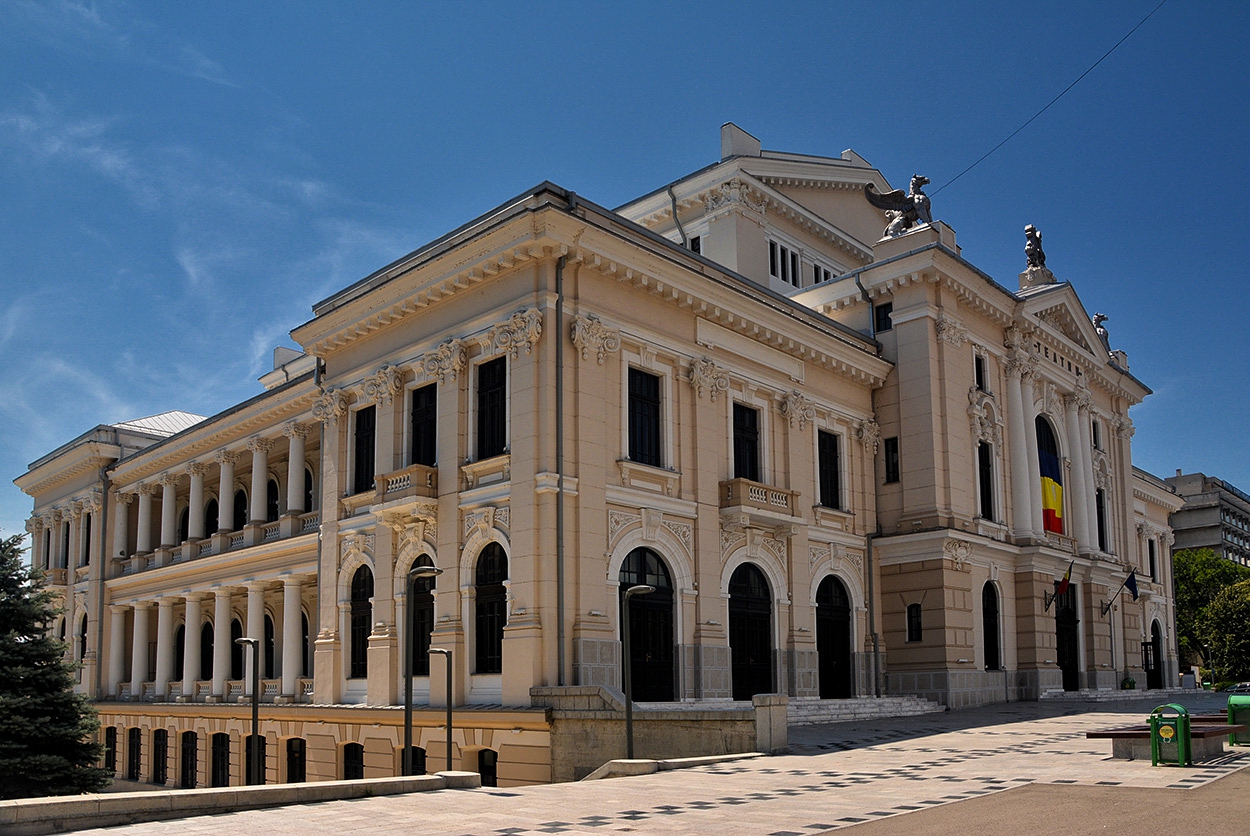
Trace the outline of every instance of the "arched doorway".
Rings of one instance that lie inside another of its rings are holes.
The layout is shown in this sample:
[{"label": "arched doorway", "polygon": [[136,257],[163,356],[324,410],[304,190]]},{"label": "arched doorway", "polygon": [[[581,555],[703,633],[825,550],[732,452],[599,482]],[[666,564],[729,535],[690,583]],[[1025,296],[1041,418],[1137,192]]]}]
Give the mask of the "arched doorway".
[{"label": "arched doorway", "polygon": [[999,604],[998,593],[992,582],[987,581],[983,586],[982,607],[985,670],[989,671],[1001,669],[999,618]]},{"label": "arched doorway", "polygon": [[822,699],[835,699],[848,698],[854,695],[853,680],[853,659],[851,639],[851,606],[849,594],[840,580],[828,575],[819,585],[816,598],[816,638],[819,673],[819,694]]},{"label": "arched doorway", "polygon": [[1079,628],[1079,621],[1076,605],[1076,585],[1069,585],[1068,589],[1061,593],[1057,591],[1055,599],[1056,615],[1056,661],[1062,672],[1063,690],[1068,691],[1080,691]]},{"label": "arched doorway", "polygon": [[729,637],[732,661],[733,700],[750,700],[756,693],[770,693],[774,691],[771,633],[771,598],[769,586],[762,572],[751,563],[744,563],[734,571],[729,584]]},{"label": "arched doorway", "polygon": [[1143,662],[1147,676],[1146,688],[1151,689],[1160,689],[1164,687],[1163,664],[1163,648],[1162,631],[1159,623],[1156,619],[1151,625],[1151,637],[1145,649]]},{"label": "arched doorway", "polygon": [[638,701],[671,701],[675,699],[674,634],[674,598],[670,574],[662,558],[655,552],[646,548],[636,548],[626,556],[619,574],[619,605],[622,610],[625,605],[625,592],[631,587],[644,584],[655,587],[655,592],[645,595],[637,595],[630,599],[630,664],[633,698]]}]

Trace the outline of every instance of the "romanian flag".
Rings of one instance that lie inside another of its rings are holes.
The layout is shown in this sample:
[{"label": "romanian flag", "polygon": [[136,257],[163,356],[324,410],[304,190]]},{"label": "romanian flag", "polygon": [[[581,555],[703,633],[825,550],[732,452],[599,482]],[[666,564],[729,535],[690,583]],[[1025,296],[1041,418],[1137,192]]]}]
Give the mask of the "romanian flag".
[{"label": "romanian flag", "polygon": [[1056,592],[1057,595],[1061,595],[1066,594],[1070,586],[1072,572],[1074,565],[1074,559],[1060,582],[1057,583]]},{"label": "romanian flag", "polygon": [[1045,531],[1064,534],[1063,517],[1063,496],[1061,466],[1057,456],[1044,450],[1039,450],[1039,458],[1041,477],[1043,525]]}]

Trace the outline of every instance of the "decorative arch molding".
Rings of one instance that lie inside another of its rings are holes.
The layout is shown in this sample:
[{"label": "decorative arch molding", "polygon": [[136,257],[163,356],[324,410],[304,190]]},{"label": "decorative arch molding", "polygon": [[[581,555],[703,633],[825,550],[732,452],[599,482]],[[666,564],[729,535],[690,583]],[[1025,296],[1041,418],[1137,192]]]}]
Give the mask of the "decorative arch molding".
[{"label": "decorative arch molding", "polygon": [[[840,559],[822,561],[812,573],[812,583],[808,596],[810,605],[814,608],[817,604],[816,600],[820,586],[826,577],[832,577],[841,582],[851,598],[852,611],[857,612],[866,610],[866,597],[860,575],[853,571],[854,565],[843,555]],[[854,623],[852,623],[852,632],[854,632]]]},{"label": "decorative arch molding", "polygon": [[461,590],[473,590],[476,585],[476,561],[481,551],[490,543],[497,543],[502,547],[509,562],[508,580],[504,581],[505,588],[509,589],[512,578],[511,564],[512,556],[510,541],[506,534],[498,528],[488,528],[476,527],[466,538],[460,553],[459,568],[459,581]]},{"label": "decorative arch molding", "polygon": [[[608,510],[609,552],[616,555],[619,538],[628,538],[634,545],[630,547],[645,546],[658,550],[667,550],[681,557],[688,565],[693,555],[693,525],[688,519],[668,514],[659,509],[643,508],[636,514],[613,509]],[[693,578],[692,572],[687,575]],[[608,576],[614,578],[614,573]]]},{"label": "decorative arch molding", "polygon": [[660,555],[670,570],[675,594],[681,595],[690,594],[697,590],[691,561],[686,547],[670,529],[660,526],[650,538],[639,517],[637,523],[621,533],[610,548],[605,582],[612,591],[618,589],[620,571],[626,557],[636,548],[648,548]]},{"label": "decorative arch molding", "polygon": [[337,603],[341,607],[350,602],[352,580],[357,570],[362,566],[368,567],[373,574],[375,581],[375,596],[376,590],[377,568],[374,561],[371,542],[368,549],[356,548],[347,549],[345,542],[337,580]]},{"label": "decorative arch molding", "polygon": [[773,602],[779,607],[788,607],[790,603],[790,593],[786,580],[786,574],[782,562],[770,554],[753,555],[745,545],[734,551],[725,562],[720,580],[720,593],[727,602],[729,595],[729,584],[734,571],[743,563],[751,563],[763,573],[770,584]]}]

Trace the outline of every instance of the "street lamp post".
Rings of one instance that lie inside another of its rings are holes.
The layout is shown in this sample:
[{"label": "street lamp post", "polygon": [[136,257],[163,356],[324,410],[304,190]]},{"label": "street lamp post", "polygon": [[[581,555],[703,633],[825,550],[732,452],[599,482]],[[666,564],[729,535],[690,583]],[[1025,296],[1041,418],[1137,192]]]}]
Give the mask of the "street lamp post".
[{"label": "street lamp post", "polygon": [[635,585],[626,590],[623,597],[621,617],[623,666],[622,667],[625,704],[626,746],[626,759],[634,759],[632,680],[631,638],[630,633],[630,599],[635,596],[649,594],[657,591],[653,585]]},{"label": "street lamp post", "polygon": [[249,775],[248,782],[252,785],[260,785],[261,766],[260,762],[259,709],[260,694],[259,690],[260,646],[260,640],[256,638],[244,637],[235,640],[238,644],[250,647],[252,652],[251,706],[252,710]]},{"label": "street lamp post", "polygon": [[432,566],[414,566],[407,575],[406,586],[407,623],[406,648],[404,666],[405,693],[404,710],[404,736],[402,760],[402,775],[407,776],[412,775],[413,689],[412,684],[413,671],[412,667],[416,646],[416,626],[415,609],[413,601],[417,580],[433,578],[442,573],[442,570]]},{"label": "street lamp post", "polygon": [[453,737],[452,724],[453,720],[452,707],[453,690],[452,685],[453,672],[452,667],[452,651],[448,649],[430,647],[430,653],[439,654],[445,656],[446,662],[446,768],[448,772],[452,771],[452,751]]}]

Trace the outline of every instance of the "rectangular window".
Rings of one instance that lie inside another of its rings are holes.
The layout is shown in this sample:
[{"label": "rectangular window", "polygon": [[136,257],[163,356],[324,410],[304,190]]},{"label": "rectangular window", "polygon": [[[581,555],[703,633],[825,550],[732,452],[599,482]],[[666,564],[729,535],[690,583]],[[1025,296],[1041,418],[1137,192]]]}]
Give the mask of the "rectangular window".
[{"label": "rectangular window", "polygon": [[974,357],[974,373],[976,389],[983,392],[988,392],[987,384],[986,365],[986,361],[984,357],[978,355]]},{"label": "rectangular window", "polygon": [[132,781],[139,781],[142,760],[141,747],[142,730],[136,727],[128,729],[127,750],[127,778]]},{"label": "rectangular window", "polygon": [[1102,449],[1101,428],[1097,419],[1092,419],[1091,424],[1092,443],[1094,448],[1100,450]]},{"label": "rectangular window", "polygon": [[1099,550],[1103,552],[1108,552],[1108,545],[1106,511],[1105,492],[1101,488],[1096,490],[1095,497],[1096,522],[1098,543]]},{"label": "rectangular window", "polygon": [[906,613],[906,626],[907,642],[918,642],[922,640],[922,611],[920,603],[914,603],[907,606]]},{"label": "rectangular window", "polygon": [[1157,582],[1157,560],[1155,540],[1151,539],[1147,541],[1148,549],[1148,561],[1149,575],[1151,580]]},{"label": "rectangular window", "polygon": [[769,245],[769,268],[771,276],[796,287],[801,286],[801,266],[799,253],[786,246],[770,240]]},{"label": "rectangular window", "polygon": [[836,434],[824,431],[818,431],[818,468],[820,505],[828,508],[841,509],[840,461],[839,438]]},{"label": "rectangular window", "polygon": [[979,442],[978,447],[979,512],[981,517],[992,522],[995,518],[994,509],[993,474],[992,463],[992,447],[986,442]]},{"label": "rectangular window", "polygon": [[356,494],[374,489],[375,464],[376,406],[371,405],[355,412],[354,449],[354,463],[352,493]]},{"label": "rectangular window", "polygon": [[426,386],[413,390],[410,423],[411,436],[410,449],[410,464],[417,464],[432,466],[436,464],[437,418],[437,384],[431,384]]},{"label": "rectangular window", "polygon": [[155,729],[152,734],[152,748],[151,783],[164,786],[167,780],[168,740],[168,731],[164,729]]},{"label": "rectangular window", "polygon": [[661,423],[660,378],[655,375],[630,367],[628,377],[628,404],[629,458],[633,461],[657,467],[662,467],[661,444]]},{"label": "rectangular window", "polygon": [[801,285],[801,272],[798,252],[791,252],[790,261],[791,261],[790,278],[790,282],[797,287]]},{"label": "rectangular window", "polygon": [[742,478],[757,482],[760,481],[760,431],[758,410],[736,403],[733,406],[733,424],[734,478]]},{"label": "rectangular window", "polygon": [[506,430],[507,425],[506,404],[507,372],[506,357],[501,357],[482,364],[478,368],[477,407],[477,460],[483,460],[505,453],[507,445]]},{"label": "rectangular window", "polygon": [[689,248],[691,252],[697,253],[701,253],[701,236],[692,236],[689,240]]},{"label": "rectangular window", "polygon": [[885,483],[896,483],[900,481],[900,466],[899,439],[895,437],[883,439],[883,449],[885,477]]},{"label": "rectangular window", "polygon": [[892,302],[885,302],[874,306],[873,310],[874,322],[874,332],[879,333],[888,331],[892,329],[892,311],[893,307]]},{"label": "rectangular window", "polygon": [[110,726],[105,728],[104,743],[104,768],[111,773],[116,772],[117,738],[117,727]]},{"label": "rectangular window", "polygon": [[770,276],[779,277],[779,260],[778,245],[774,241],[769,241],[769,250]]},{"label": "rectangular window", "polygon": [[832,280],[832,275],[830,270],[822,267],[818,264],[813,264],[812,279],[813,277],[813,284],[818,284],[822,282],[826,282]]}]

